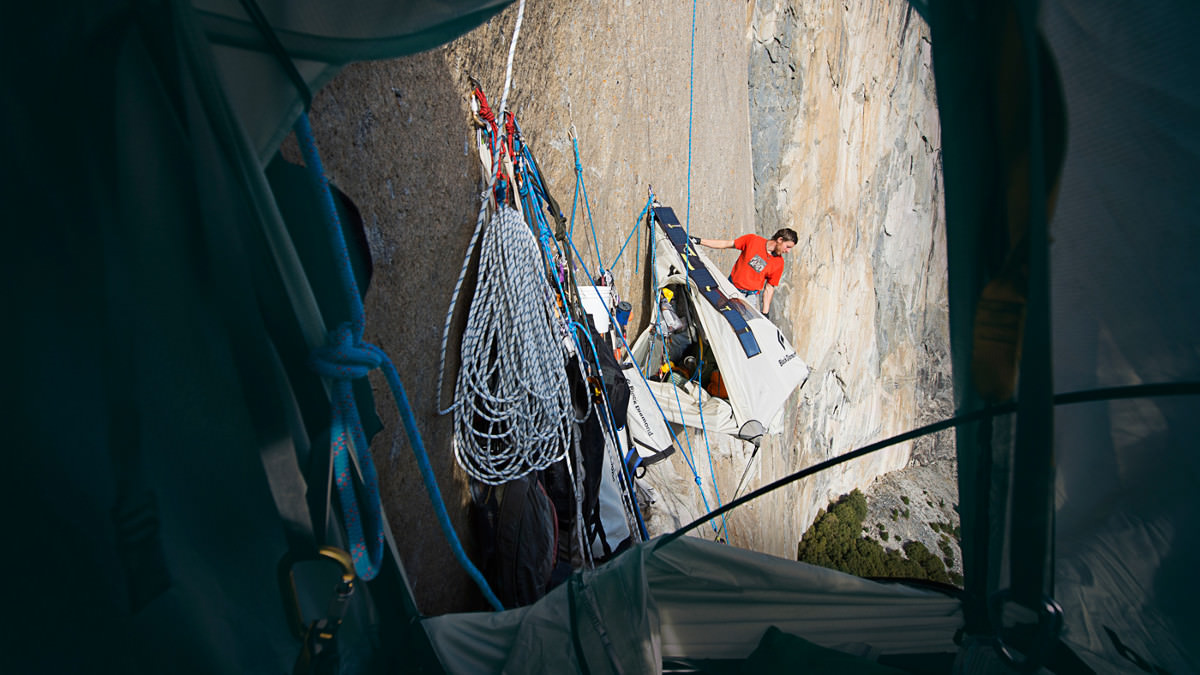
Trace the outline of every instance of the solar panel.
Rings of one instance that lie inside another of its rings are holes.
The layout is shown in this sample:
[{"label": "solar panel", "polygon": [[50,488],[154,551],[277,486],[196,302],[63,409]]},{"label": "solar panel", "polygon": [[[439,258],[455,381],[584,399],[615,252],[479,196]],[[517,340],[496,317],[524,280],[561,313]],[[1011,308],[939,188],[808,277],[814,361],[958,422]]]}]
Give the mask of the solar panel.
[{"label": "solar panel", "polygon": [[723,292],[708,268],[698,258],[685,230],[671,207],[655,207],[653,211],[655,219],[684,261],[689,277],[699,290],[701,295],[712,305],[729,324],[748,358],[756,356],[762,351],[748,323],[749,319],[753,318],[749,305],[740,297],[730,297]]}]

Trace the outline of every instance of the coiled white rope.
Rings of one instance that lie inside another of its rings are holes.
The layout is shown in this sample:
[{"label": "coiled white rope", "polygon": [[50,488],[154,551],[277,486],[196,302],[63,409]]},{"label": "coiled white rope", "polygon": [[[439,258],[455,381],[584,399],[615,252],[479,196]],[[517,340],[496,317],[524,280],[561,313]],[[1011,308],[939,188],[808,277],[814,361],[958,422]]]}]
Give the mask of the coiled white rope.
[{"label": "coiled white rope", "polygon": [[470,475],[485,484],[498,485],[542,469],[562,459],[572,445],[573,414],[559,320],[550,304],[551,290],[543,272],[538,244],[517,210],[503,204],[482,232],[476,292],[472,300],[462,340],[461,361],[453,407],[455,415],[454,448],[459,465]]}]

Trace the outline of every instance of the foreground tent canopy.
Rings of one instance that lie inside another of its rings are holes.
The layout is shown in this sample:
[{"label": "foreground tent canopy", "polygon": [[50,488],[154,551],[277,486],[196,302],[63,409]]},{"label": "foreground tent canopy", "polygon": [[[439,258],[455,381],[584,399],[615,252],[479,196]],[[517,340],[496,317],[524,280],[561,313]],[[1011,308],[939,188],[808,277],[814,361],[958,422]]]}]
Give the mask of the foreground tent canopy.
[{"label": "foreground tent canopy", "polygon": [[[309,356],[350,313],[321,219],[321,206],[309,186],[267,166],[304,105],[303,94],[247,10],[257,4],[306,87],[315,90],[350,61],[400,56],[444,43],[499,12],[507,0],[441,0],[426,2],[125,2],[121,0],[15,7],[3,24],[5,103],[0,110],[0,144],[12,167],[2,184],[12,238],[0,254],[6,313],[13,327],[4,342],[11,353],[25,354],[8,374],[5,422],[14,433],[7,506],[22,515],[11,540],[38,558],[14,585],[22,617],[6,625],[5,672],[286,672],[301,650],[289,621],[286,559],[292,561],[305,620],[323,616],[338,579],[335,565],[317,562],[319,545],[346,548],[342,525],[330,510],[329,392],[308,364]],[[404,639],[407,617],[416,612],[394,554],[375,581],[357,587],[338,646],[348,669],[395,669],[401,652],[421,653]]]},{"label": "foreground tent canopy", "polygon": [[[452,669],[500,665],[541,645],[564,666],[597,671],[619,662],[658,668],[662,659],[746,659],[771,624],[821,645],[891,659],[916,651],[937,671],[956,650],[970,667],[1076,672],[1200,671],[1200,614],[1188,591],[1200,554],[1195,536],[1200,365],[1199,251],[1200,176],[1200,9],[1194,3],[1056,2],[915,2],[911,5],[929,22],[942,127],[955,384],[962,521],[966,588],[958,595],[881,584],[692,540],[650,541],[524,610],[421,620],[391,547],[384,572],[358,593],[339,636],[342,661],[347,670]],[[341,523],[304,510],[325,500],[311,467],[327,466],[328,394],[302,361],[346,310],[321,290],[331,272],[304,216],[280,216],[287,183],[264,169],[302,103],[293,82],[236,3],[29,5],[4,26],[7,86],[0,137],[11,164],[4,185],[11,237],[0,261],[10,321],[8,394],[14,543],[32,564],[11,574],[19,608],[3,658],[13,672],[104,668],[132,672],[278,672],[291,668],[299,646],[281,610],[280,561],[315,544],[343,545]],[[349,60],[395,56],[441,43],[496,12],[502,2],[421,3],[264,3],[262,10],[304,81],[316,88]],[[299,575],[297,588],[310,610],[332,582]],[[737,630],[713,642],[710,624],[720,612],[736,614]],[[590,631],[631,636],[613,655]],[[911,628],[903,645],[894,640],[892,617]]]}]

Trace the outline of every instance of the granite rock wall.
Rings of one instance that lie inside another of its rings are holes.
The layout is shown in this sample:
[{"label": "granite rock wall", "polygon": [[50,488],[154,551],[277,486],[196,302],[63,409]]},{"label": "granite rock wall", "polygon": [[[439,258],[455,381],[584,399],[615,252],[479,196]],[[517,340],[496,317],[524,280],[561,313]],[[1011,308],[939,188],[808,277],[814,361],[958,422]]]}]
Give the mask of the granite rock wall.
[{"label": "granite rock wall", "polygon": [[[586,267],[611,266],[619,292],[634,303],[631,336],[646,323],[646,233],[643,227],[614,264],[651,190],[704,237],[726,238],[790,226],[800,233],[772,313],[814,372],[792,400],[783,433],[769,438],[759,450],[730,438],[688,436],[710,507],[716,504],[712,475],[724,500],[815,462],[914,426],[947,408],[945,262],[937,121],[926,28],[901,0],[871,3],[732,1],[692,5],[633,0],[528,2],[517,45],[508,99],[556,197],[574,221],[573,240]],[[474,553],[465,480],[449,448],[450,417],[438,415],[436,384],[443,321],[479,206],[479,168],[470,148],[469,77],[477,79],[498,108],[517,11],[516,6],[443,48],[397,60],[352,65],[316,96],[312,117],[329,175],[358,204],[364,218],[377,272],[367,299],[367,339],[387,349],[399,368],[455,527]],[[382,476],[386,510],[421,610],[427,614],[482,607],[479,595],[449,554],[382,381],[374,381],[385,428],[371,446]],[[799,536],[828,499],[910,462],[913,447],[900,446],[785,489],[731,514],[726,523],[732,544],[792,558]],[[656,498],[650,526],[662,532],[703,512],[703,502],[681,452],[646,476]],[[733,264],[731,251],[711,256],[723,267]],[[696,534],[718,536],[707,525]]]}]

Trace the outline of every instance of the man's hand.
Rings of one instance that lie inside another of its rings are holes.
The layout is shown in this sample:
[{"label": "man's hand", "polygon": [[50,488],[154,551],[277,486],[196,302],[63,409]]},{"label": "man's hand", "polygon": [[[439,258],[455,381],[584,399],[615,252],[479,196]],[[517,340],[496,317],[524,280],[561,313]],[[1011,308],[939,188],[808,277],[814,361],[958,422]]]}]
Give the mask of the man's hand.
[{"label": "man's hand", "polygon": [[764,310],[761,312],[764,317],[769,319],[769,310]]},{"label": "man's hand", "polygon": [[702,241],[700,237],[696,236],[689,236],[688,238],[690,242],[696,245],[700,245]]}]

